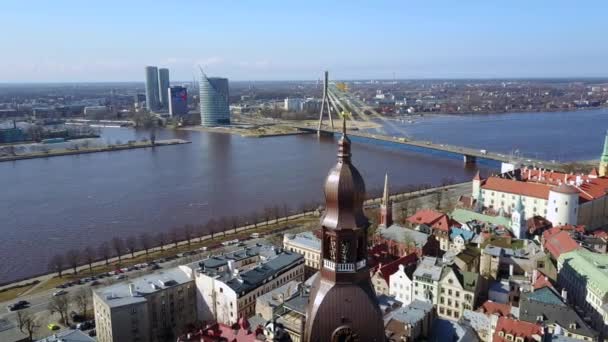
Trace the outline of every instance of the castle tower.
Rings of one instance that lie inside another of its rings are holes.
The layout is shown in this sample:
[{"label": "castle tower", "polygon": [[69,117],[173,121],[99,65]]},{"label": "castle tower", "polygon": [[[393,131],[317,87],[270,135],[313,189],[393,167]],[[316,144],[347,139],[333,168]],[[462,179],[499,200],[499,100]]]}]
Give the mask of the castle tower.
[{"label": "castle tower", "polygon": [[384,190],[382,200],[380,207],[380,213],[379,226],[390,227],[393,223],[392,213],[393,209],[392,207],[392,203],[389,196],[388,185],[388,174],[385,174],[385,179]]},{"label": "castle tower", "polygon": [[345,120],[343,116],[343,135],[339,141],[338,162],[329,172],[325,185],[326,210],[321,220],[322,241],[321,246],[321,268],[312,285],[306,312],[306,322],[303,341],[312,342],[375,341],[385,341],[385,336],[382,315],[373,289],[367,264],[367,233],[369,222],[363,212],[363,203],[365,196],[365,187],[363,179],[357,169],[351,164],[350,141],[346,134]]},{"label": "castle tower", "polygon": [[479,194],[481,193],[481,180],[480,173],[478,170],[475,176],[472,181],[472,195],[474,199],[479,200],[480,198]]},{"label": "castle tower", "polygon": [[527,229],[527,222],[524,211],[521,196],[519,196],[515,206],[511,214],[511,228],[514,235],[516,239],[522,239],[526,237]]},{"label": "castle tower", "polygon": [[599,175],[600,177],[604,177],[608,176],[608,132],[606,133],[604,145],[603,152],[600,159],[599,170]]},{"label": "castle tower", "polygon": [[577,224],[578,220],[579,190],[574,186],[563,183],[563,184],[551,188],[549,192],[547,211],[546,218],[555,226],[559,226],[568,224],[575,225]]}]

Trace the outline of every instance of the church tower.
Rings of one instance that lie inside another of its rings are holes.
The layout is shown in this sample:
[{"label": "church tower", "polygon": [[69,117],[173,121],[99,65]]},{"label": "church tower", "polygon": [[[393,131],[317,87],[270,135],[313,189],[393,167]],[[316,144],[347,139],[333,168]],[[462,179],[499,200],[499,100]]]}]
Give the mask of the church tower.
[{"label": "church tower", "polygon": [[605,137],[605,140],[603,150],[603,152],[600,159],[599,170],[599,175],[600,177],[604,177],[608,176],[608,131]]},{"label": "church tower", "polygon": [[511,228],[515,238],[519,239],[523,239],[526,237],[527,227],[527,223],[524,212],[523,207],[521,196],[519,196],[515,206],[511,214]]},{"label": "church tower", "polygon": [[392,207],[392,203],[389,196],[388,185],[388,174],[385,174],[385,179],[384,190],[382,200],[380,207],[380,213],[379,226],[390,227],[393,223],[392,213],[393,209]]},{"label": "church tower", "polygon": [[322,240],[321,245],[321,268],[313,282],[306,312],[306,322],[303,341],[311,342],[384,341],[385,337],[382,315],[373,289],[367,264],[367,234],[369,222],[363,212],[363,202],[365,198],[365,187],[363,179],[357,169],[351,164],[350,141],[346,134],[345,118],[343,124],[343,135],[339,141],[338,162],[330,171],[326,179],[325,187],[326,209],[321,221]]}]

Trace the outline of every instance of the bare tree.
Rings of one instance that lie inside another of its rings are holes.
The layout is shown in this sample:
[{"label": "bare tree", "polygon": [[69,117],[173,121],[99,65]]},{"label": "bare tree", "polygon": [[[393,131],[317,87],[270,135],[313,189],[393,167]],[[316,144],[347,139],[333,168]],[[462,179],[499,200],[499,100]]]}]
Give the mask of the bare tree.
[{"label": "bare tree", "polygon": [[86,263],[88,264],[90,273],[92,275],[93,273],[92,268],[92,264],[94,263],[96,256],[95,250],[90,246],[86,246],[82,252],[81,254]]},{"label": "bare tree", "polygon": [[283,214],[285,218],[285,221],[288,221],[289,219],[290,210],[288,205],[286,204],[288,203],[283,203]]},{"label": "bare tree", "polygon": [[119,264],[121,263],[121,257],[123,253],[125,248],[124,246],[124,242],[121,238],[117,237],[115,237],[111,240],[112,246],[112,247],[118,258]]},{"label": "bare tree", "polygon": [[266,225],[269,225],[271,219],[273,214],[273,211],[271,207],[265,207],[264,210],[264,218]]},{"label": "bare tree", "polygon": [[126,248],[131,255],[131,258],[134,258],[134,252],[136,251],[137,247],[137,241],[135,237],[134,236],[130,236],[126,238],[125,242]]},{"label": "bare tree", "polygon": [[147,258],[149,253],[149,249],[151,248],[152,244],[150,234],[143,232],[139,237],[139,241],[141,246],[144,250]]},{"label": "bare tree", "polygon": [[106,267],[109,263],[109,259],[111,255],[111,251],[109,243],[107,241],[103,241],[105,242],[102,242],[97,251],[99,256],[105,260]]},{"label": "bare tree", "polygon": [[187,242],[188,246],[190,246],[192,238],[193,238],[193,232],[194,230],[192,225],[185,225],[183,228],[182,233],[184,238]]},{"label": "bare tree", "polygon": [[52,297],[48,305],[48,309],[52,314],[59,313],[60,317],[60,322],[67,324],[68,322],[68,313],[69,303],[68,296],[64,295],[59,295],[61,296],[56,296]]},{"label": "bare tree", "polygon": [[178,247],[178,243],[180,239],[179,236],[179,229],[175,227],[174,227],[170,229],[169,236],[170,241],[174,244],[174,248],[176,248]]},{"label": "bare tree", "polygon": [[409,201],[406,199],[400,203],[400,209],[399,207],[401,214],[401,220],[404,221],[409,217],[409,209],[410,211]]},{"label": "bare tree", "polygon": [[74,249],[71,249],[66,252],[65,259],[72,269],[74,274],[77,274],[77,268],[80,263],[80,254],[78,250]]},{"label": "bare tree", "polygon": [[230,226],[230,222],[228,218],[226,217],[222,217],[219,221],[219,231],[221,231],[225,237],[226,234],[227,229],[228,230]]},{"label": "bare tree", "polygon": [[17,312],[17,317],[20,331],[28,334],[30,342],[31,340],[32,342],[34,333],[41,327],[38,321],[31,312],[30,310],[21,310]]},{"label": "bare tree", "polygon": [[435,205],[435,209],[438,210],[441,208],[443,197],[443,191],[441,190],[437,191],[433,194],[433,201]]},{"label": "bare tree", "polygon": [[275,205],[272,209],[272,213],[275,219],[275,223],[277,223],[278,224],[280,216],[281,208],[277,205]]},{"label": "bare tree", "polygon": [[215,220],[214,219],[210,219],[205,225],[206,229],[211,235],[211,239],[214,239],[214,237],[216,230],[216,226],[217,224]]},{"label": "bare tree", "polygon": [[250,217],[250,219],[255,228],[257,228],[257,226],[259,218],[259,213],[257,212],[253,212]]},{"label": "bare tree", "polygon": [[83,317],[87,317],[87,310],[88,306],[91,296],[91,291],[90,287],[81,287],[73,294],[71,299],[76,305],[80,313]]},{"label": "bare tree", "polygon": [[62,255],[58,254],[57,254],[53,256],[49,262],[49,270],[53,272],[57,272],[59,277],[62,277],[62,272],[64,269],[64,259]]},{"label": "bare tree", "polygon": [[199,242],[201,242],[203,241],[203,237],[208,233],[206,226],[207,225],[200,224],[196,226],[196,236],[197,234],[199,238]]},{"label": "bare tree", "polygon": [[237,233],[237,229],[239,225],[239,218],[236,216],[231,216],[230,218],[231,226],[233,230],[234,235],[235,234]]},{"label": "bare tree", "polygon": [[166,245],[167,241],[167,237],[165,233],[163,232],[158,232],[160,233],[156,234],[155,239],[156,244],[160,247],[161,251],[164,251],[164,246]]}]

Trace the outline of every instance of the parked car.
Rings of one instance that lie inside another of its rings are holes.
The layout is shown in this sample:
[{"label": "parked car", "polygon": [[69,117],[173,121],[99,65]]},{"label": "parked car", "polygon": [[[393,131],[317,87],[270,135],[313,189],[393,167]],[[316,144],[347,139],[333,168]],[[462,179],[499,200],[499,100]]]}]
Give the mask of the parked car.
[{"label": "parked car", "polygon": [[123,274],[120,274],[114,277],[117,281],[118,280],[125,279],[127,276]]},{"label": "parked car", "polygon": [[91,337],[95,337],[96,335],[96,329],[93,329],[89,331],[88,335]]},{"label": "parked car", "polygon": [[92,286],[96,286],[101,284],[99,281],[95,280],[93,281],[88,285]]},{"label": "parked car", "polygon": [[52,331],[60,329],[60,328],[57,324],[51,323],[47,325],[47,328]]},{"label": "parked car", "polygon": [[90,321],[85,321],[87,322],[78,323],[76,326],[77,329],[80,330],[88,330],[93,328],[94,326],[94,324]]},{"label": "parked car", "polygon": [[54,292],[52,295],[56,297],[57,296],[59,296],[67,294],[67,291],[63,290],[59,290],[59,291]]}]

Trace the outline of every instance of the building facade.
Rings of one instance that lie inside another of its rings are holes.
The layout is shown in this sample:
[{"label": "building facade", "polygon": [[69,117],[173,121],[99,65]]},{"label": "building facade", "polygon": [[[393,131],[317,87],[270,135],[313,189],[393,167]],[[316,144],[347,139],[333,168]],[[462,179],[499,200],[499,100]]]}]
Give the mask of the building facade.
[{"label": "building facade", "polygon": [[158,71],[158,85],[159,89],[158,91],[159,95],[160,107],[163,110],[169,110],[169,103],[170,99],[169,92],[170,84],[169,73],[169,69],[164,68],[160,68]]},{"label": "building facade", "polygon": [[119,283],[93,291],[93,306],[95,314],[97,341],[104,342],[128,342],[165,341],[169,339],[173,339],[184,331],[187,325],[197,322],[196,301],[196,289],[191,270],[187,267],[182,266],[133,279],[128,282]]},{"label": "building facade", "polygon": [[300,254],[289,252],[283,252],[260,264],[254,264],[246,268],[239,268],[233,263],[227,263],[219,267],[213,267],[217,260],[204,260],[199,263],[200,267],[195,271],[195,281],[197,289],[198,303],[198,315],[201,320],[215,320],[220,323],[229,325],[236,323],[240,317],[251,317],[255,312],[257,298],[291,281],[304,281],[304,259]]},{"label": "building facade", "polygon": [[408,274],[404,265],[399,265],[398,270],[389,277],[389,293],[403,303],[404,306],[409,305],[413,300],[413,293],[414,283],[412,277],[412,273]]},{"label": "building facade", "polygon": [[443,270],[441,279],[439,282],[439,296],[437,304],[437,312],[439,316],[447,319],[456,320],[460,319],[464,310],[475,310],[480,290],[480,278],[477,273],[462,271],[446,266]]},{"label": "building facade", "polygon": [[145,66],[145,81],[146,107],[148,111],[152,112],[158,110],[160,107],[159,78],[158,73],[158,68],[154,66]]},{"label": "building facade", "polygon": [[318,270],[320,265],[321,240],[315,236],[313,232],[308,231],[296,234],[285,234],[283,240],[283,248],[286,250],[301,254],[305,259],[305,265],[311,269]]},{"label": "building facade", "polygon": [[169,100],[169,104],[168,108],[169,112],[169,115],[173,117],[187,115],[188,113],[188,97],[187,88],[180,86],[170,86],[166,91],[168,94]]},{"label": "building facade", "polygon": [[200,104],[201,126],[207,126],[230,125],[229,95],[229,87],[227,78],[208,77],[203,73],[201,73],[200,92]]}]

